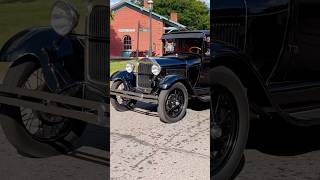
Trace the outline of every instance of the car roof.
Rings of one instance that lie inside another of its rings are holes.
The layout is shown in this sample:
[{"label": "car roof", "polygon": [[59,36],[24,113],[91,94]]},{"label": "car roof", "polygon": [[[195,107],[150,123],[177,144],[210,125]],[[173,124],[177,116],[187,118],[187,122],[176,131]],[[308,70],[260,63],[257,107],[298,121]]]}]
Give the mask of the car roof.
[{"label": "car roof", "polygon": [[193,31],[178,31],[167,33],[162,36],[162,39],[168,39],[185,38],[203,38],[205,36],[210,36],[210,30],[195,30]]}]

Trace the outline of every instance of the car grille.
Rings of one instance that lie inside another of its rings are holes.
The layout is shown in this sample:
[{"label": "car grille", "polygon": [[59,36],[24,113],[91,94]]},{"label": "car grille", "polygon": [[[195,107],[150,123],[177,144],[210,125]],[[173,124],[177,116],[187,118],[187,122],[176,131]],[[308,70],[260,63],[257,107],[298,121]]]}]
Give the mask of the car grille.
[{"label": "car grille", "polygon": [[233,46],[241,49],[242,47],[241,42],[240,44],[240,39],[241,27],[239,23],[234,23],[222,24],[216,23],[212,25],[212,34],[211,36],[213,40],[219,40],[229,44]]},{"label": "car grille", "polygon": [[109,39],[108,41],[109,31],[108,25],[109,17],[109,12],[107,6],[94,6],[89,17],[89,32],[88,55],[88,66],[89,75],[92,80],[103,82],[107,82],[109,75],[109,64],[108,60],[109,52]]},{"label": "car grille", "polygon": [[153,75],[151,70],[152,66],[152,64],[150,63],[140,63],[138,67],[138,82],[137,80],[138,87],[147,88],[152,88],[152,79]]}]

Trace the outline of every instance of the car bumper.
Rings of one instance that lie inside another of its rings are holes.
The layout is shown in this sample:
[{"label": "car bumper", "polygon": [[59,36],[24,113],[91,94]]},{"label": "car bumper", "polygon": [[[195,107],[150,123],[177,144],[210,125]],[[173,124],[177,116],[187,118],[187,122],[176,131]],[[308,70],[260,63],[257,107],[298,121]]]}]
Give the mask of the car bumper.
[{"label": "car bumper", "polygon": [[119,96],[123,98],[131,99],[143,102],[149,103],[158,104],[158,96],[154,95],[145,94],[141,93],[131,92],[132,91],[116,90],[111,90],[110,93],[110,95]]}]

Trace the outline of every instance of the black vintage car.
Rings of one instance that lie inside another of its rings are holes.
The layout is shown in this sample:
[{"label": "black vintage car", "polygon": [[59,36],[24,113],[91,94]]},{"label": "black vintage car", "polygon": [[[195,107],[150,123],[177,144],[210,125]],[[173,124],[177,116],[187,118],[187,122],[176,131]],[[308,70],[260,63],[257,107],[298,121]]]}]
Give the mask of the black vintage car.
[{"label": "black vintage car", "polygon": [[208,84],[205,80],[206,66],[210,61],[210,35],[209,31],[185,31],[183,32],[174,32],[163,35],[164,53],[163,57],[156,57],[144,58],[134,63],[130,63],[126,65],[126,70],[119,71],[112,75],[113,84],[111,88],[111,103],[116,110],[122,111],[133,108],[137,101],[158,104],[158,113],[161,120],[168,123],[176,122],[180,120],[185,116],[189,98],[200,98],[204,100],[209,96],[209,91]]},{"label": "black vintage car", "polygon": [[[80,144],[76,142],[83,133],[87,123],[90,123],[105,127],[109,125],[108,105],[109,49],[109,2],[102,0],[83,1],[87,11],[86,14],[79,14],[78,10],[69,1],[59,0],[54,3],[51,13],[51,26],[30,28],[22,31],[11,38],[2,48],[0,54],[0,61],[8,64],[8,69],[4,78],[3,83],[0,87],[0,115],[2,127],[8,139],[21,154],[33,157],[44,157],[72,151]],[[74,30],[78,23],[80,15],[86,17],[85,33],[78,33]]]},{"label": "black vintage car", "polygon": [[277,1],[269,0],[211,0],[211,63],[207,82],[211,83],[211,178],[219,180],[232,179],[239,168],[249,131],[250,117],[259,117],[267,121],[271,118],[278,117],[290,125],[303,126],[314,126],[320,124],[320,52],[320,12],[320,1],[312,0],[281,0]]}]

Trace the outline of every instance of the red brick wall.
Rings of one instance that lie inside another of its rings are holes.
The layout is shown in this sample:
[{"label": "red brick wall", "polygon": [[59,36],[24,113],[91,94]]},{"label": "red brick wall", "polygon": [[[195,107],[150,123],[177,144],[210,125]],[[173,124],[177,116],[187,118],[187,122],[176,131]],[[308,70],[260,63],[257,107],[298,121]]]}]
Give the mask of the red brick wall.
[{"label": "red brick wall", "polygon": [[[115,12],[111,21],[110,42],[110,50],[111,56],[121,56],[123,48],[123,36],[127,35],[131,36],[132,40],[132,51],[137,51],[138,24],[140,20],[140,26],[149,29],[149,16],[139,12],[135,10],[128,7],[123,7]],[[163,22],[159,20],[153,19],[152,23],[153,39],[153,51],[155,51],[157,55],[162,55],[162,44],[161,37],[164,32],[163,27],[164,27]],[[149,49],[149,32],[139,32],[139,51],[145,51]],[[119,32],[120,29],[134,29],[134,32]]]}]

